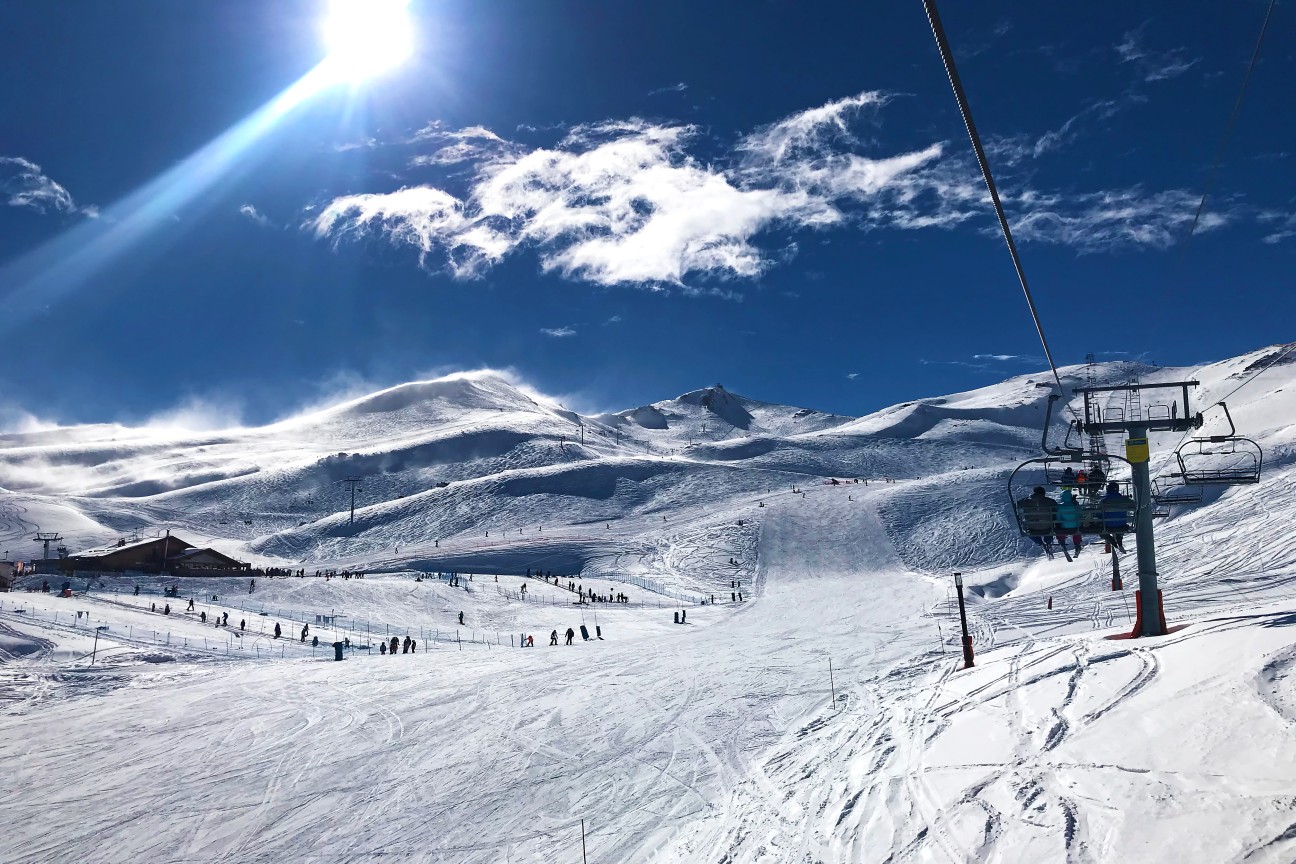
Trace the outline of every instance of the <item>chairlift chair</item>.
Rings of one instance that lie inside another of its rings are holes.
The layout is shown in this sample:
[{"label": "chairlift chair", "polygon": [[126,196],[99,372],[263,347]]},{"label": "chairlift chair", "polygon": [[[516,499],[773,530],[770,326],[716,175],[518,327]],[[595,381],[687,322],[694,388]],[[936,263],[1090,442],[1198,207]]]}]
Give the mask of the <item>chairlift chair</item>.
[{"label": "chairlift chair", "polygon": [[[1008,492],[1016,523],[1022,537],[1039,536],[1039,527],[1033,524],[1030,514],[1022,506],[1023,499],[1029,498],[1035,487],[1050,487],[1049,477],[1059,475],[1075,458],[1075,454],[1063,454],[1032,458],[1019,465],[1009,476]],[[1135,513],[1140,503],[1128,471],[1123,477],[1111,477],[1111,471],[1105,468],[1106,478],[1101,488],[1089,494],[1082,490],[1076,490],[1075,498],[1080,507],[1080,525],[1078,533],[1085,536],[1100,536],[1109,532],[1104,522],[1107,513],[1102,497],[1109,482],[1117,482],[1122,494],[1134,501],[1134,507],[1127,518],[1128,530],[1133,530]],[[1103,454],[1104,459],[1130,464],[1126,458],[1113,454]],[[1083,454],[1080,459],[1089,458],[1093,454]],[[1112,464],[1109,460],[1106,464],[1110,468]]]},{"label": "chairlift chair", "polygon": [[1253,440],[1236,434],[1236,428],[1226,404],[1220,401],[1229,425],[1229,434],[1193,438],[1183,443],[1176,451],[1176,458],[1180,470],[1178,476],[1185,486],[1221,486],[1255,484],[1259,482],[1263,463],[1263,449]]}]

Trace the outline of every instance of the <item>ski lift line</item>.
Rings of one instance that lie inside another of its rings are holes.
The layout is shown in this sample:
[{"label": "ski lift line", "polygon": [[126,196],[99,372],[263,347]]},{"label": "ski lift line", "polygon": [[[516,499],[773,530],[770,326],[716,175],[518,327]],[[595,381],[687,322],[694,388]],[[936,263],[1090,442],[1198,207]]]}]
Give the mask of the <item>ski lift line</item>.
[{"label": "ski lift line", "polygon": [[970,107],[934,0],[923,0],[924,7],[949,80],[983,177],[991,197],[998,221],[1036,329],[1060,395],[1065,392],[1035,303],[1020,258],[988,161],[971,113]]},{"label": "ski lift line", "polygon": [[1205,208],[1208,197],[1212,190],[1227,147],[1235,127],[1249,82],[1257,62],[1276,1],[1270,0],[1260,30],[1251,58],[1216,152],[1213,164],[1183,247],[1186,249],[1194,234]]}]

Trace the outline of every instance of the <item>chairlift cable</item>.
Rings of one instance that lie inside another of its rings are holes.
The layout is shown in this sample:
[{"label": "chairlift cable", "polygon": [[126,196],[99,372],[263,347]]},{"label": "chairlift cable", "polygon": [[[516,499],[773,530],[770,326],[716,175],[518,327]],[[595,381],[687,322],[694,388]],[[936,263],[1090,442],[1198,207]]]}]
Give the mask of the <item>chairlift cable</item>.
[{"label": "chairlift cable", "polygon": [[1228,144],[1237,121],[1247,88],[1258,59],[1270,19],[1277,0],[1270,0],[1250,61],[1218,147],[1212,167],[1202,196],[1197,208],[1187,236],[1184,241],[1185,248],[1191,240],[1203,214],[1208,197],[1212,190]]},{"label": "chairlift cable", "polygon": [[956,100],[982,174],[990,195],[1006,244],[1023,291],[1038,335],[1061,397],[1065,392],[1044,331],[1005,212],[956,67],[950,46],[937,10],[935,0],[923,0],[925,10]]}]

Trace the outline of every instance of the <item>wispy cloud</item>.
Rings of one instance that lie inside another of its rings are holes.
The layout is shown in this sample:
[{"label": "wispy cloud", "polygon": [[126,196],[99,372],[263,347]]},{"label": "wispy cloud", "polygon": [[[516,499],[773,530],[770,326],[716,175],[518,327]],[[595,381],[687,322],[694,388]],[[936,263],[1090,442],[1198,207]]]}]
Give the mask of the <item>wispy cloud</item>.
[{"label": "wispy cloud", "polygon": [[1199,62],[1199,58],[1188,58],[1183,47],[1161,52],[1150,50],[1144,45],[1144,34],[1150,22],[1145,22],[1139,27],[1125,33],[1121,42],[1113,47],[1122,63],[1133,64],[1144,82],[1154,82],[1179,76],[1186,72]]},{"label": "wispy cloud", "polygon": [[237,209],[240,214],[260,227],[269,227],[271,223],[269,219],[263,214],[253,205],[249,204],[244,204]]},{"label": "wispy cloud", "polygon": [[435,165],[440,166],[479,161],[499,157],[505,157],[519,153],[522,148],[502,138],[484,127],[474,126],[458,130],[449,130],[434,122],[426,125],[405,143],[429,143],[437,148],[433,153],[414,156],[409,162],[412,167]]},{"label": "wispy cloud", "polygon": [[615,314],[610,317],[604,322],[605,325],[609,325],[619,323],[623,321],[623,315]]},{"label": "wispy cloud", "polygon": [[[875,146],[860,132],[888,102],[887,94],[868,91],[793,114],[750,132],[717,156],[712,140],[695,127],[633,118],[572,127],[552,146],[530,148],[478,127],[452,131],[431,123],[409,140],[434,148],[416,164],[469,164],[471,172],[451,187],[427,184],[337,197],[308,216],[307,229],[335,243],[373,235],[416,250],[420,266],[465,279],[477,278],[519,249],[534,250],[542,270],[597,285],[675,286],[739,296],[704,280],[753,279],[786,262],[796,243],[777,231],[820,230],[847,225],[861,230],[953,228],[967,222],[993,231],[986,191],[970,158],[958,151],[948,156],[944,141],[893,155],[868,155]],[[1003,178],[1001,191],[1016,234],[1023,240],[1067,245],[1086,253],[1125,247],[1165,248],[1193,213],[1196,195],[1184,190],[1148,192],[1139,187],[1087,192],[1038,190],[1010,174]],[[1101,117],[1117,103],[1095,102],[1058,130],[1029,143],[1033,152],[1060,146],[1082,117]],[[1233,218],[1226,209],[1209,214],[1203,228],[1218,227]]]},{"label": "wispy cloud", "polygon": [[860,373],[855,372],[851,372],[845,376],[850,380],[854,380],[858,378]]},{"label": "wispy cloud", "polygon": [[673,85],[652,90],[647,95],[652,96],[670,93],[681,93],[689,90],[689,85],[683,82],[680,82]]},{"label": "wispy cloud", "polygon": [[1262,239],[1267,244],[1276,244],[1296,236],[1296,212],[1287,213],[1271,211],[1263,212],[1259,217],[1262,223],[1268,225],[1268,232]]},{"label": "wispy cloud", "polygon": [[43,173],[41,166],[22,157],[0,156],[0,194],[9,206],[33,209],[42,213],[54,212],[67,214],[79,212],[96,219],[100,215],[97,207],[78,208],[72,196],[66,188]]},{"label": "wispy cloud", "polygon": [[974,354],[973,360],[1005,362],[1038,363],[1045,363],[1044,358],[1030,355],[1000,354]]},{"label": "wispy cloud", "polygon": [[555,338],[564,338],[573,336],[578,333],[573,327],[566,326],[555,328],[541,328],[540,332],[548,336]]}]

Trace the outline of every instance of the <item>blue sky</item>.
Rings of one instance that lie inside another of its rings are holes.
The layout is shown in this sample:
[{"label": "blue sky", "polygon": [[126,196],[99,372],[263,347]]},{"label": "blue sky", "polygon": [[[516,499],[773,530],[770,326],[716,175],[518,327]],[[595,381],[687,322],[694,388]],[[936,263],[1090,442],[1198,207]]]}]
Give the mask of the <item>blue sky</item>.
[{"label": "blue sky", "polygon": [[[9,426],[20,411],[65,422],[137,421],[189,405],[244,423],[264,422],[339,393],[460,369],[507,368],[578,409],[630,407],[717,382],[751,397],[856,414],[915,397],[967,389],[1042,366],[1039,346],[985,195],[920,3],[554,0],[411,0],[417,52],[408,64],[358,85],[317,89],[277,116],[257,115],[321,62],[324,0],[118,0],[110,4],[0,3],[0,324],[9,347],[0,393]],[[1268,4],[1164,3],[946,4],[942,12],[1059,363],[1079,363],[1087,352],[1190,364],[1292,339],[1296,310],[1296,101],[1296,9],[1280,2],[1200,229],[1183,243]]]}]

